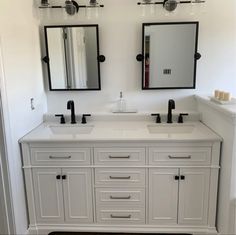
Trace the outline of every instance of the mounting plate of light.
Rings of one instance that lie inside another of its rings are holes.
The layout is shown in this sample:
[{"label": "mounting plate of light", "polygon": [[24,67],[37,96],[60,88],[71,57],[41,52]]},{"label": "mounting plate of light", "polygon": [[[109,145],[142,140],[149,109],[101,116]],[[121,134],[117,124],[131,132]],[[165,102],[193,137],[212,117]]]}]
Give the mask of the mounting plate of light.
[{"label": "mounting plate of light", "polygon": [[152,4],[157,5],[162,5],[164,9],[170,12],[174,11],[177,8],[178,4],[187,4],[204,3],[207,1],[203,0],[181,0],[183,1],[179,0],[164,0],[155,2],[152,0],[142,0],[142,2],[139,2],[136,4],[141,5],[148,5]]},{"label": "mounting plate of light", "polygon": [[104,5],[100,5],[97,1],[98,0],[90,0],[88,5],[82,5],[78,4],[78,2],[74,0],[66,0],[64,6],[60,5],[51,5],[49,2],[49,0],[41,0],[41,3],[39,7],[41,9],[45,9],[49,8],[54,9],[58,9],[64,8],[68,15],[74,15],[79,12],[79,9],[82,8],[100,8],[104,7]]}]

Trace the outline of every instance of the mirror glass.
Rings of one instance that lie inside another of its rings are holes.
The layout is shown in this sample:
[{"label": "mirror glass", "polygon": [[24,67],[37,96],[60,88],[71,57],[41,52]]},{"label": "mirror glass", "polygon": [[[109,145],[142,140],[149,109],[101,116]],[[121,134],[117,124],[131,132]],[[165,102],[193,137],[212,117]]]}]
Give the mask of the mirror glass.
[{"label": "mirror glass", "polygon": [[185,22],[183,23],[147,23],[143,24],[143,35],[142,74],[142,89],[195,89],[196,67],[197,43],[198,33],[198,22]]},{"label": "mirror glass", "polygon": [[69,26],[65,25],[63,26],[45,26],[45,33],[48,73],[50,90],[100,90],[100,71],[99,54],[98,25],[77,25]]}]

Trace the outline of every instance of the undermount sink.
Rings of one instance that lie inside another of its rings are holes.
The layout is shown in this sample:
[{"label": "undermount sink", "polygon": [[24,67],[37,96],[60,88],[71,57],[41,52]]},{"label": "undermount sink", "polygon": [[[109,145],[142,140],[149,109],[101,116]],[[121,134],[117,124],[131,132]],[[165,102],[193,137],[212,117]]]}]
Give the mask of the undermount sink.
[{"label": "undermount sink", "polygon": [[195,125],[193,124],[155,124],[151,125],[148,125],[147,127],[149,131],[150,134],[187,134],[192,133],[195,128]]},{"label": "undermount sink", "polygon": [[70,134],[74,135],[79,134],[90,134],[92,131],[94,127],[93,125],[59,125],[50,125],[49,127],[53,134]]}]

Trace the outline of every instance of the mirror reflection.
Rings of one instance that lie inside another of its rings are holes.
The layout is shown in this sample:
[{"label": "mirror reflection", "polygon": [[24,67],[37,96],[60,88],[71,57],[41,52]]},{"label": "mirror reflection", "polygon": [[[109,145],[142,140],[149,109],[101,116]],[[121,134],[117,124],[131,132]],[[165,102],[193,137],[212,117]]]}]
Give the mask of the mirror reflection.
[{"label": "mirror reflection", "polygon": [[98,32],[98,25],[67,26],[45,26],[45,33],[47,57],[49,84],[50,90],[100,90],[100,74],[99,55]]},{"label": "mirror reflection", "polygon": [[182,23],[149,23],[143,24],[143,86],[142,84],[143,89],[184,89],[195,88],[196,66],[197,43],[198,31],[198,22],[186,22]]}]

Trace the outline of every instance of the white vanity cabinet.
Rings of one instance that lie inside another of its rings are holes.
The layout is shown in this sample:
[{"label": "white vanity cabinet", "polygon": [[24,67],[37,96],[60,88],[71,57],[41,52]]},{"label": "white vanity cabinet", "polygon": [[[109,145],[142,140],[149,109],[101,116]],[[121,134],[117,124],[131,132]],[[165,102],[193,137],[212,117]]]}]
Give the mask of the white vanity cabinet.
[{"label": "white vanity cabinet", "polygon": [[[90,167],[91,157],[90,148],[82,148],[54,147],[35,147],[29,148],[23,159],[24,161],[25,174],[32,174],[32,179],[26,178],[26,190],[33,190],[33,199],[28,195],[30,200],[33,200],[35,209],[34,214],[35,216],[30,215],[30,220],[35,221],[35,223],[46,224],[58,224],[69,223],[76,224],[93,223],[93,200],[92,196],[93,192],[92,185],[92,170]],[[33,182],[28,185],[27,184],[29,180]]]},{"label": "white vanity cabinet", "polygon": [[45,168],[40,169],[33,169],[33,176],[35,192],[35,200],[37,221],[44,223],[60,223],[64,221],[70,223],[87,223],[93,221],[92,212],[92,200],[91,169],[75,168],[71,169],[63,168]]},{"label": "white vanity cabinet", "polygon": [[207,225],[208,219],[209,186],[210,184],[210,174],[212,155],[211,153],[212,149],[211,147],[177,146],[171,146],[169,147],[149,148],[149,159],[150,165],[157,167],[153,168],[149,171],[149,193],[150,197],[149,204],[149,219],[151,224],[168,224],[191,225]]},{"label": "white vanity cabinet", "polygon": [[161,224],[198,225],[207,225],[208,204],[209,196],[209,183],[210,169],[186,168],[181,169],[177,168],[170,169],[166,168],[164,169],[151,169],[149,172],[149,218],[151,224]]},{"label": "white vanity cabinet", "polygon": [[48,234],[54,231],[109,232],[137,232],[172,233],[216,233],[216,222],[217,195],[220,149],[220,140],[215,141],[187,142],[160,142],[156,141],[142,142],[88,142],[34,142],[22,143],[24,169],[29,217],[29,233],[37,231],[41,234]]}]

